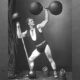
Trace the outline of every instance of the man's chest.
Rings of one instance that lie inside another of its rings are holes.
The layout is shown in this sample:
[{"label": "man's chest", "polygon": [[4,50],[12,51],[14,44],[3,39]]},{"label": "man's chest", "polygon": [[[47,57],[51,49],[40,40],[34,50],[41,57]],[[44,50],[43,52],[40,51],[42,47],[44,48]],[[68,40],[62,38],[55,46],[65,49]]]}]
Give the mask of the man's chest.
[{"label": "man's chest", "polygon": [[36,29],[35,28],[31,30],[29,30],[29,32],[30,36],[33,41],[36,41],[37,37]]}]

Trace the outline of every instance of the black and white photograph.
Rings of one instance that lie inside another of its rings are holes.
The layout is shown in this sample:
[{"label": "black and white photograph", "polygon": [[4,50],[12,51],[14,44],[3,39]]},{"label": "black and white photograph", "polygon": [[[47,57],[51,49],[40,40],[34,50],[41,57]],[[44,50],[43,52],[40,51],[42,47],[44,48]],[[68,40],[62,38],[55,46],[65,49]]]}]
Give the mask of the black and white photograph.
[{"label": "black and white photograph", "polygon": [[8,67],[9,71],[8,72],[8,76],[9,80],[17,80],[15,79],[22,80],[27,80],[31,79],[40,80],[59,80],[57,79],[64,80],[72,80],[72,19],[71,15],[72,11],[71,0],[31,0],[9,0],[9,10],[8,15],[9,19],[8,34],[8,48],[9,60]]},{"label": "black and white photograph", "polygon": [[80,12],[80,1],[78,0],[1,0],[3,1],[0,0],[0,80],[80,80],[80,55],[80,21],[80,16],[79,18]]}]

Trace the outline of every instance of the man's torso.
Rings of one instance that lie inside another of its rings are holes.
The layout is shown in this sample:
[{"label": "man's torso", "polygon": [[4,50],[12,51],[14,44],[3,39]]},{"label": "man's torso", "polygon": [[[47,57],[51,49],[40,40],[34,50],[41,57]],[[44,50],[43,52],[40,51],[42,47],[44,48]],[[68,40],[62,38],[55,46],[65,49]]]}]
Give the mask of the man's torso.
[{"label": "man's torso", "polygon": [[34,28],[31,30],[32,29],[28,30],[28,39],[29,37],[31,41],[36,45],[37,45],[44,41],[45,40],[42,32],[40,32],[38,28]]}]

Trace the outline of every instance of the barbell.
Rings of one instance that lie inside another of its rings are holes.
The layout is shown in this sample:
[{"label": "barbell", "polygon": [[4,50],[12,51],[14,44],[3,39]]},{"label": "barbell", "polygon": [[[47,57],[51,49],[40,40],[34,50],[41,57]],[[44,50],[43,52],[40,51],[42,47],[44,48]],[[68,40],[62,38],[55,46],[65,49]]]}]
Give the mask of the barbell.
[{"label": "barbell", "polygon": [[[59,1],[52,1],[47,8],[53,15],[57,15],[61,14],[63,7],[61,2]],[[29,6],[29,10],[31,14],[36,15],[40,14],[42,12],[43,8],[42,4],[39,2],[32,2]]]},{"label": "barbell", "polygon": [[[50,12],[51,13],[53,14],[51,15],[58,15],[62,13],[63,6],[61,2],[56,0],[57,1],[52,1],[47,8]],[[32,2],[29,6],[29,10],[31,14],[36,15],[38,15],[42,12],[43,8],[42,4],[39,2]],[[12,17],[13,20],[18,19],[20,16],[17,12],[13,14]]]}]

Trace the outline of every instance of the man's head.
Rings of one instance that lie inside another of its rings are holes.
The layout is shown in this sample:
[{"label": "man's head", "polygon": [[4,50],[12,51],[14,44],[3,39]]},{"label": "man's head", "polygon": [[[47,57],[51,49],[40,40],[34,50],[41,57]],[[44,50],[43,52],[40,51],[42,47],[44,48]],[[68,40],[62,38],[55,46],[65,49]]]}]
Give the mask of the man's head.
[{"label": "man's head", "polygon": [[27,19],[29,27],[32,28],[33,28],[35,24],[33,19],[31,18],[29,18]]}]

